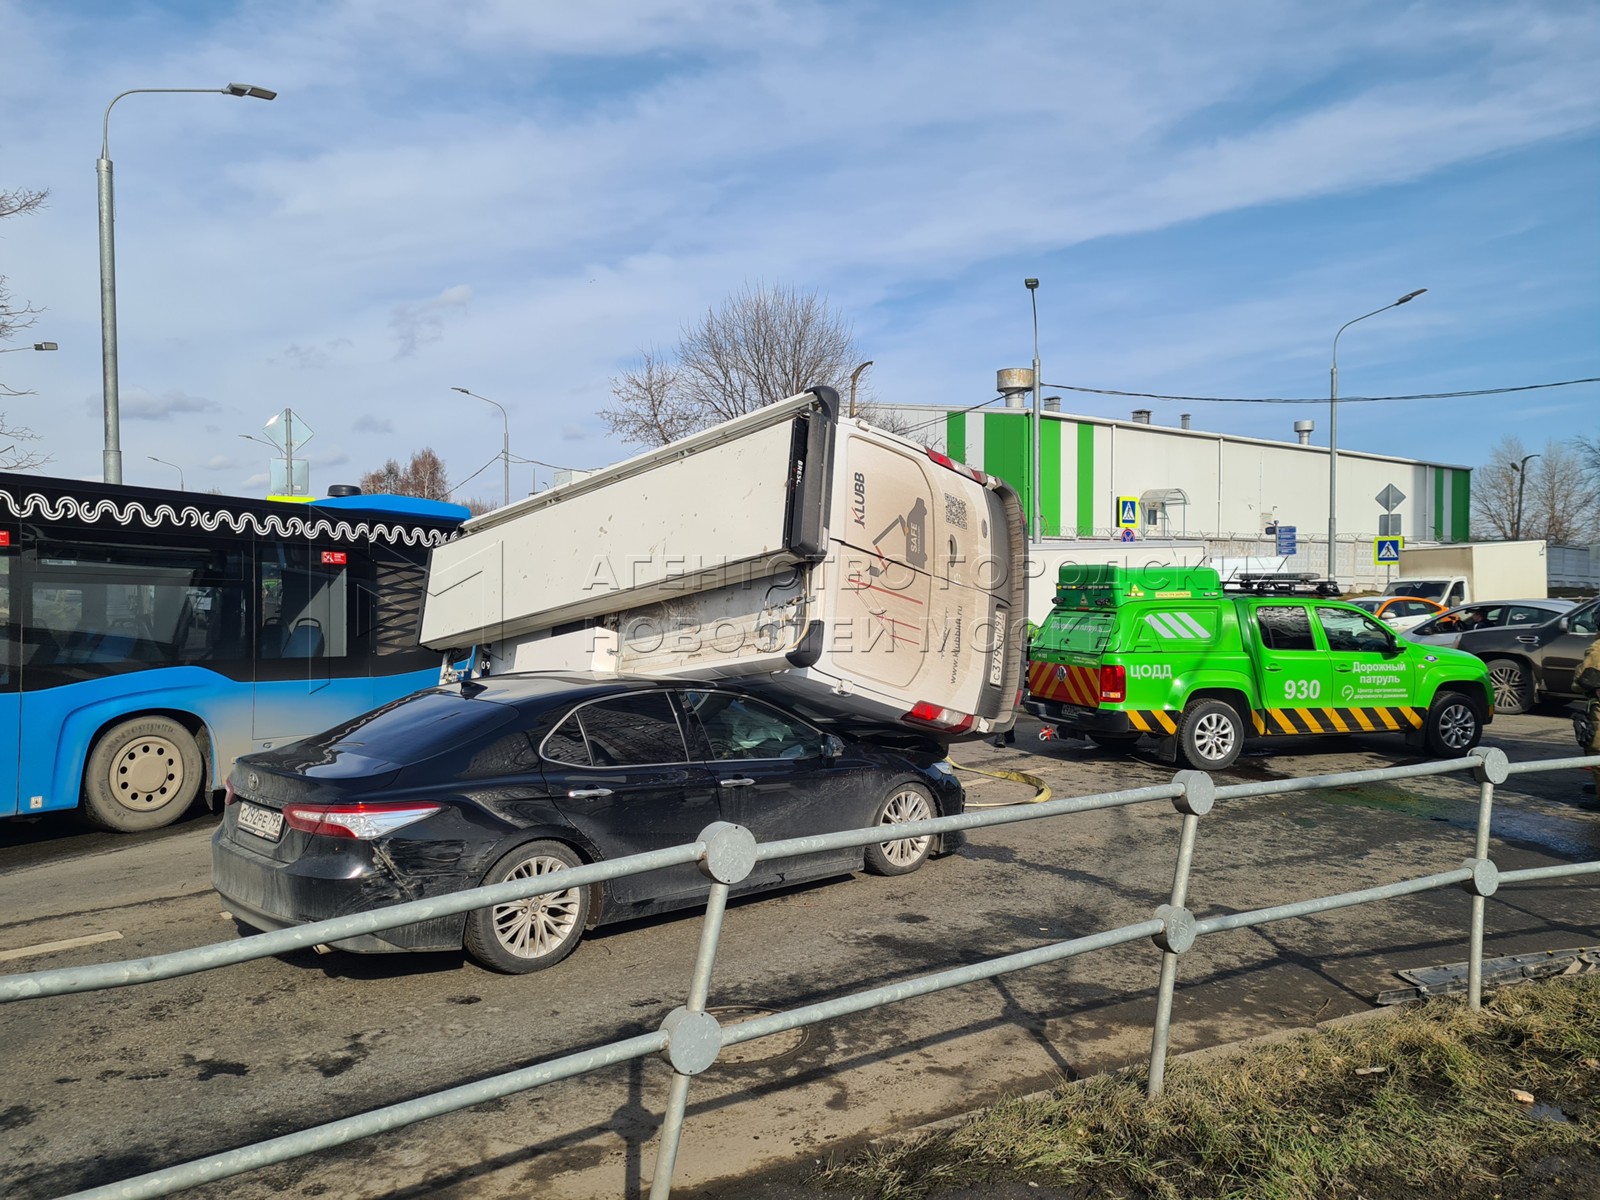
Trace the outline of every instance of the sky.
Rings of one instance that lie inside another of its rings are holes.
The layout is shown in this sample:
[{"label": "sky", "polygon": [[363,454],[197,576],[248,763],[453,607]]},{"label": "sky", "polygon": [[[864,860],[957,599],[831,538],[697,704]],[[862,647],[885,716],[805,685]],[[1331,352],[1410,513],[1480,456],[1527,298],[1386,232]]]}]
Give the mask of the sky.
[{"label": "sky", "polygon": [[[1338,342],[1340,394],[1380,396],[1509,387],[1600,375],[1600,5],[1565,2],[1227,2],[682,0],[564,3],[511,0],[0,0],[0,189],[49,189],[47,208],[0,222],[0,276],[41,314],[11,345],[51,339],[60,351],[0,356],[4,422],[33,430],[53,476],[100,478],[103,442],[95,163],[105,106],[123,90],[252,84],[278,91],[273,102],[208,93],[128,95],[111,112],[124,481],[260,496],[272,447],[247,441],[286,406],[316,434],[304,447],[314,493],[429,446],[443,458],[458,499],[500,500],[502,413],[460,386],[505,408],[518,496],[551,483],[551,467],[596,467],[633,454],[599,420],[614,378],[741,287],[777,284],[818,292],[854,328],[870,396],[884,403],[977,404],[994,397],[994,371],[1031,362],[1034,320],[1023,278],[1038,277],[1038,342],[1046,384],[1206,396],[1326,398],[1333,337],[1342,324],[1420,287],[1426,295],[1347,330]],[[1465,399],[1340,405],[1339,446],[1475,467],[1510,433],[1530,446],[1600,431],[1600,384]],[[1293,441],[1292,422],[1310,417],[1325,445],[1328,407],[1145,401],[1062,392],[1065,411],[1117,418],[1150,406],[1157,422]]]}]

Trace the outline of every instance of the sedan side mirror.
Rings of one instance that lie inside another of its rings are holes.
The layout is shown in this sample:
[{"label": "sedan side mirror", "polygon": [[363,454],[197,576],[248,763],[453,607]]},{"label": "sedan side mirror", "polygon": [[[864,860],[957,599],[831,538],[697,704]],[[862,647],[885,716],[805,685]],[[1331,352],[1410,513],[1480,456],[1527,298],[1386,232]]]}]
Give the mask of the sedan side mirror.
[{"label": "sedan side mirror", "polygon": [[833,734],[825,734],[823,739],[821,752],[824,759],[831,761],[842,757],[845,751],[845,745],[841,738]]}]

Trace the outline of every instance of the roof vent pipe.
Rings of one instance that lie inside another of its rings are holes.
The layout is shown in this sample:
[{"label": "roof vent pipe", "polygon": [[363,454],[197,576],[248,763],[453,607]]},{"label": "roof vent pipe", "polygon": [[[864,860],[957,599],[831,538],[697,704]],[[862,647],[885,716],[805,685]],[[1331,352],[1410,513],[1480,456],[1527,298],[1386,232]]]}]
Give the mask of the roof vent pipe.
[{"label": "roof vent pipe", "polygon": [[1191,429],[1191,414],[1184,413],[1180,415],[1180,428],[1186,430]]},{"label": "roof vent pipe", "polygon": [[1310,445],[1311,434],[1315,428],[1315,422],[1311,420],[1301,420],[1294,422],[1293,429],[1297,436],[1298,444],[1305,445]]},{"label": "roof vent pipe", "polygon": [[1152,424],[1152,410],[1144,409],[1133,410],[1132,417],[1133,423],[1148,424]]},{"label": "roof vent pipe", "polygon": [[1041,399],[1042,411],[1059,413],[1061,410],[1061,398],[1058,396],[1048,396]]},{"label": "roof vent pipe", "polygon": [[1004,398],[1005,407],[1009,409],[1021,409],[1025,407],[1025,396],[1034,389],[1034,374],[1031,368],[1010,368],[997,371],[996,388]]}]

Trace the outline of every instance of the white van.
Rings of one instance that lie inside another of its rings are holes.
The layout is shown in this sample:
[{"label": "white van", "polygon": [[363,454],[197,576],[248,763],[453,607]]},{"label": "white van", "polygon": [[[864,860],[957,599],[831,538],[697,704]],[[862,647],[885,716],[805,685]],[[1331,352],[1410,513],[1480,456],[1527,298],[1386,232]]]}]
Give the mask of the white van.
[{"label": "white van", "polygon": [[1025,533],[1020,497],[1009,486],[863,421],[839,418],[836,392],[820,387],[472,520],[457,539],[433,550],[421,630],[423,644],[469,661],[468,672],[574,669],[657,676],[771,676],[770,684],[804,702],[868,719],[911,723],[948,737],[979,736],[1009,727],[1021,679]]}]

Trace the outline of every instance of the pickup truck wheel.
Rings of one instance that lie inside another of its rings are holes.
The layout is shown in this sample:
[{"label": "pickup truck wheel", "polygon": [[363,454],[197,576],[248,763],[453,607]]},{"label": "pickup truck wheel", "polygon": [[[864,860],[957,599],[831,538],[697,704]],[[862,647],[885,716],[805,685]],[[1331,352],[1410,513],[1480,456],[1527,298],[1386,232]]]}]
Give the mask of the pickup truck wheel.
[{"label": "pickup truck wheel", "polygon": [[1487,665],[1494,694],[1495,711],[1508,715],[1515,715],[1527,712],[1532,706],[1531,692],[1526,665],[1512,659],[1498,658],[1488,660]]},{"label": "pickup truck wheel", "polygon": [[1207,771],[1224,770],[1237,759],[1242,750],[1244,732],[1242,720],[1234,708],[1221,700],[1207,699],[1185,708],[1178,736],[1182,757],[1193,768]]},{"label": "pickup truck wheel", "polygon": [[1470,699],[1458,693],[1445,693],[1436,697],[1428,712],[1424,727],[1424,739],[1429,752],[1440,758],[1454,758],[1464,756],[1477,745],[1482,735],[1483,723],[1477,708]]}]

